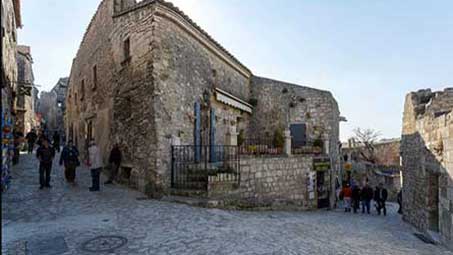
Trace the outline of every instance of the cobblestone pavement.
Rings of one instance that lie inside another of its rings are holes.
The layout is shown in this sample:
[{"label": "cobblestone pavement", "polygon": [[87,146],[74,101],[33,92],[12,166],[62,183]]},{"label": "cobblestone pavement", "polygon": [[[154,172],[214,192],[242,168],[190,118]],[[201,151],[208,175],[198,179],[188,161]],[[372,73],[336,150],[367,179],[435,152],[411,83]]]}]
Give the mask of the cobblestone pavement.
[{"label": "cobblestone pavement", "polygon": [[226,211],[215,209],[196,208],[184,205],[152,200],[142,200],[140,193],[118,185],[103,186],[100,193],[92,193],[88,191],[90,178],[88,169],[77,169],[78,185],[74,187],[65,183],[62,169],[55,164],[52,175],[52,189],[39,190],[37,164],[33,156],[21,155],[21,163],[15,168],[11,188],[2,198],[2,254],[192,254],[374,254],[436,254],[453,254],[441,246],[427,244],[414,237],[412,228],[401,220],[399,215],[395,213],[395,207],[391,206],[390,215],[386,217],[373,215],[355,215],[332,211],[302,212],[262,212]]}]

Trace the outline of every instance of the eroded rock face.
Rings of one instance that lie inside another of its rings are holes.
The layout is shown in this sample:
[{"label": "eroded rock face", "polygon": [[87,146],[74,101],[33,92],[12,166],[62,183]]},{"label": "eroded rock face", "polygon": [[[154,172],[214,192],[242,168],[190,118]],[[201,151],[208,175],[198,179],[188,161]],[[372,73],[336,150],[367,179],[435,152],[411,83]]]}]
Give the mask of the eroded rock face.
[{"label": "eroded rock face", "polygon": [[401,147],[403,166],[403,207],[404,219],[411,223],[420,229],[425,231],[429,230],[439,232],[446,244],[452,246],[453,234],[453,107],[453,97],[452,88],[439,92],[431,92],[429,89],[407,94],[403,122],[403,133]]}]

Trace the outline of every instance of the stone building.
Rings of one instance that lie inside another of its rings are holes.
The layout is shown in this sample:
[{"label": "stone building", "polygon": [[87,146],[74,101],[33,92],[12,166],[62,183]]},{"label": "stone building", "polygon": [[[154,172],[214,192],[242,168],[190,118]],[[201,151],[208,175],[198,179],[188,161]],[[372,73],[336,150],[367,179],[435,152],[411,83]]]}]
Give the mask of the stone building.
[{"label": "stone building", "polygon": [[[137,3],[132,0],[103,0],[87,29],[72,66],[67,97],[67,136],[75,141],[83,154],[90,139],[94,138],[100,147],[106,160],[113,143],[119,143],[124,155],[122,170],[130,184],[145,192],[156,194],[168,193],[180,178],[195,179],[212,194],[220,193],[260,202],[282,199],[299,202],[310,208],[309,199],[316,199],[312,187],[307,187],[317,180],[328,206],[333,204],[332,181],[339,167],[338,161],[339,111],[336,101],[329,92],[254,76],[252,72],[177,8],[170,3],[159,0],[147,0]],[[244,144],[242,152],[257,152],[257,148],[266,148],[266,152],[280,155],[273,157],[239,156],[238,142]],[[316,151],[325,158],[320,159],[308,154],[287,156],[293,152],[307,151],[314,142],[321,149]],[[225,168],[238,170],[233,175],[230,171],[218,172],[221,160],[238,160]],[[188,155],[195,163],[177,173],[177,168],[186,163],[181,155]],[[204,166],[212,170],[210,177],[193,169],[201,166],[202,159],[206,159]],[[314,165],[321,169],[327,166],[328,171],[315,173]],[[285,143],[286,157],[281,155],[283,138]]]},{"label": "stone building", "polygon": [[1,111],[2,139],[2,167],[1,180],[2,190],[7,188],[9,177],[9,171],[11,164],[12,155],[14,150],[13,137],[15,118],[16,113],[15,104],[16,96],[18,92],[17,81],[17,64],[16,59],[17,33],[16,29],[21,27],[20,2],[19,0],[6,0],[1,2],[1,25],[0,36],[2,41],[1,45],[2,49],[1,68],[0,72],[2,113]]},{"label": "stone building", "polygon": [[65,120],[66,96],[68,85],[69,77],[65,77],[59,79],[56,85],[49,92],[43,91],[41,92],[38,105],[38,111],[41,115],[43,124],[47,131],[51,134],[57,132],[63,137],[65,133],[65,125],[64,127]]},{"label": "stone building", "polygon": [[438,235],[443,242],[453,249],[453,89],[449,88],[441,92],[433,92],[429,89],[410,93],[406,97],[404,113],[401,148],[403,169],[403,218],[421,230],[434,237]]},{"label": "stone building", "polygon": [[18,91],[16,101],[16,108],[17,112],[16,119],[16,130],[22,132],[24,135],[37,125],[36,121],[35,106],[35,97],[33,94],[33,89],[34,79],[32,66],[33,62],[29,46],[25,46],[19,45],[17,48],[18,81]]}]

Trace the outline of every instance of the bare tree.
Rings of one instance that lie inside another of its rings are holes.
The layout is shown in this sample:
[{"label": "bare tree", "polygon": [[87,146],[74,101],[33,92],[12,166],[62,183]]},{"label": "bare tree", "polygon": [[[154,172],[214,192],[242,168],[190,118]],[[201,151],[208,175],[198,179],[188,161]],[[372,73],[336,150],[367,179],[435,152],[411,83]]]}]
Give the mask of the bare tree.
[{"label": "bare tree", "polygon": [[378,139],[381,135],[381,133],[372,129],[363,129],[357,128],[353,130],[354,134],[354,138],[359,144],[358,151],[361,157],[365,160],[371,163],[376,163],[375,144],[378,140]]}]

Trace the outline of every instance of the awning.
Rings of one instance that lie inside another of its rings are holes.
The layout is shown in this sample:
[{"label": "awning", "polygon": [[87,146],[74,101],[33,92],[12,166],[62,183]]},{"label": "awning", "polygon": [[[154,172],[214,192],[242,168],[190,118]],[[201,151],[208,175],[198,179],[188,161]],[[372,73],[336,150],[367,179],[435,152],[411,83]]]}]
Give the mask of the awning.
[{"label": "awning", "polygon": [[218,88],[216,88],[215,91],[216,96],[216,100],[225,104],[241,110],[250,113],[252,113],[252,106],[246,102],[230,94],[229,93]]}]

